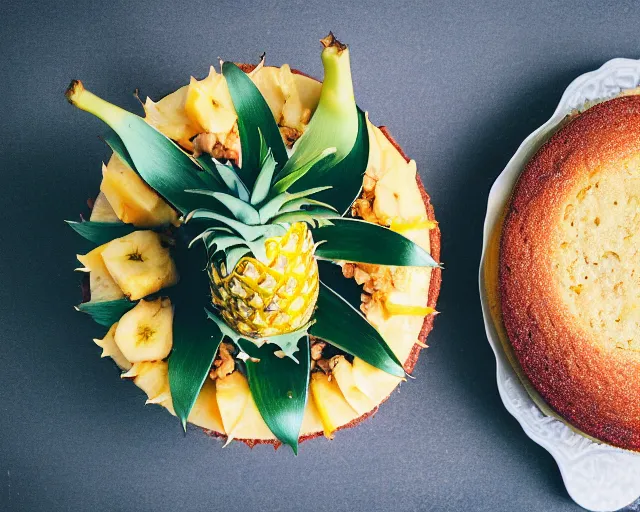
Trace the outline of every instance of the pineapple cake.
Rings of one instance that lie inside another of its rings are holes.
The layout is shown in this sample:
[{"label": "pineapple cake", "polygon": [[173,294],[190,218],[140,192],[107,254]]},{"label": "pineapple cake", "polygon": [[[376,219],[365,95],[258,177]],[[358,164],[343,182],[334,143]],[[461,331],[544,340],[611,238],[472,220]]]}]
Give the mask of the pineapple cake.
[{"label": "pineapple cake", "polygon": [[412,370],[433,322],[440,283],[440,233],[430,201],[416,172],[416,163],[406,157],[385,129],[376,127],[355,103],[348,48],[331,34],[322,40],[323,82],[289,68],[267,66],[263,57],[257,66],[223,61],[219,72],[212,66],[204,80],[195,79],[159,101],[145,100],[143,118],[126,111],[89,92],[80,81],[73,80],[65,95],[71,104],[100,118],[110,129],[103,137],[113,153],[102,169],[102,182],[88,219],[67,222],[90,246],[78,259],[87,275],[88,293],[77,309],[90,315],[106,332],[94,342],[148,397],[147,403],[159,404],[178,417],[185,431],[189,422],[215,435],[248,443],[287,444],[296,454],[300,441],[325,434],[326,438],[372,414]]}]

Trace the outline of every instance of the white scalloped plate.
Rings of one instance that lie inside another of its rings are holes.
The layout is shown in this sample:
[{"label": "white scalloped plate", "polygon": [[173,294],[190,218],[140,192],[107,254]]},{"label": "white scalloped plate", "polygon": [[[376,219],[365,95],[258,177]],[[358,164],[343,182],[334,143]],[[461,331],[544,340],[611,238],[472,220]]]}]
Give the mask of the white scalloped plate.
[{"label": "white scalloped plate", "polygon": [[491,317],[484,281],[483,271],[489,239],[516,182],[525,165],[568,113],[583,106],[585,102],[612,97],[624,90],[640,86],[640,60],[622,59],[612,59],[597,70],[581,75],[569,85],[551,119],[526,138],[492,186],[489,196],[484,228],[482,260],[480,266],[480,294],[487,337],[495,353],[497,364],[497,382],[500,395],[508,411],[518,420],[526,434],[550,453],[557,462],[565,485],[570,496],[577,504],[591,511],[614,511],[626,506],[640,496],[640,455],[594,442],[573,431],[561,422],[544,414],[530,398],[507,359]]}]

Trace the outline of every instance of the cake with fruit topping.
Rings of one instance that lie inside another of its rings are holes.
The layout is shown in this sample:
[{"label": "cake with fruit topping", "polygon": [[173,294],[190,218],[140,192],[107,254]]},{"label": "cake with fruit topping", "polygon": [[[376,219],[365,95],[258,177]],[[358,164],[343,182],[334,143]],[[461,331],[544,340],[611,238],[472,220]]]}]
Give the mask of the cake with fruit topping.
[{"label": "cake with fruit topping", "polygon": [[78,258],[88,276],[88,293],[78,309],[92,316],[107,332],[95,342],[148,397],[148,403],[162,405],[186,426],[190,422],[216,435],[245,442],[287,444],[297,453],[299,441],[323,434],[331,439],[335,431],[370,416],[412,370],[433,322],[440,283],[440,234],[432,207],[412,160],[408,160],[384,128],[375,127],[355,104],[348,49],[331,34],[322,41],[323,82],[284,66],[222,63],[220,74],[212,66],[206,79],[195,80],[158,101],[144,101],[145,117],[138,117],[95,96],[74,80],[66,97],[74,105],[97,116],[112,129],[103,137],[113,152],[102,172],[102,182],[88,219],[69,224],[93,246]]}]

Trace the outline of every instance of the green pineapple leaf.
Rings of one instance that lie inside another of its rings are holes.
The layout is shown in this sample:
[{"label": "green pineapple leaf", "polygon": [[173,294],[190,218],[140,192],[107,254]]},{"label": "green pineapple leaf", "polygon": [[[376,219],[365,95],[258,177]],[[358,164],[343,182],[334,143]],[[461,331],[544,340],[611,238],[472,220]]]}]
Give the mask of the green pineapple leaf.
[{"label": "green pineapple leaf", "polygon": [[310,334],[322,339],[353,356],[358,357],[373,366],[392,375],[399,377],[404,377],[405,373],[402,365],[377,330],[368,322],[364,316],[343,298],[321,281],[316,311],[314,317],[315,322],[309,329]]},{"label": "green pineapple leaf", "polygon": [[83,220],[79,222],[75,221],[65,221],[70,227],[84,238],[97,245],[101,245],[113,240],[127,235],[139,229],[130,224],[126,224],[121,222],[96,222]]},{"label": "green pineapple leaf", "polygon": [[231,164],[223,164],[215,160],[213,160],[217,172],[221,179],[232,193],[235,196],[245,202],[249,202],[250,194],[248,189]]},{"label": "green pineapple leaf", "polygon": [[333,160],[336,150],[335,146],[324,149],[314,156],[309,158],[307,161],[284,176],[278,179],[278,181],[273,185],[272,190],[274,193],[278,194],[286,191],[316,166],[320,166],[324,167],[329,165]]},{"label": "green pineapple leaf", "polygon": [[341,218],[331,220],[333,225],[316,228],[312,229],[313,238],[319,245],[315,254],[320,259],[398,266],[439,267],[438,263],[432,258],[430,254],[412,241],[402,235],[382,226],[361,220]]},{"label": "green pineapple leaf", "polygon": [[197,194],[206,195],[214,198],[227,208],[233,215],[237,219],[241,222],[246,224],[253,225],[260,223],[260,217],[258,211],[254,209],[251,205],[232,195],[220,192],[208,190],[197,189],[195,190],[186,190],[186,192]]},{"label": "green pineapple leaf", "polygon": [[304,198],[322,191],[330,189],[330,186],[325,186],[323,187],[318,187],[301,191],[294,194],[288,192],[284,192],[275,196],[260,208],[259,212],[261,223],[265,223],[281,211],[279,210],[286,204],[297,199]]},{"label": "green pineapple leaf", "polygon": [[[261,204],[267,197],[270,191],[272,181],[276,167],[276,163],[273,157],[271,150],[269,149],[261,163],[261,169],[256,179],[253,189],[250,201],[252,205],[256,206]],[[262,136],[260,141],[263,142]]]},{"label": "green pineapple leaf", "polygon": [[209,373],[223,336],[216,324],[208,321],[206,312],[198,308],[190,308],[182,304],[176,304],[175,309],[173,327],[173,348],[168,363],[168,374],[173,407],[185,431],[187,419],[205,381]]},{"label": "green pineapple leaf", "polygon": [[79,311],[90,315],[95,322],[103,326],[108,327],[119,321],[122,316],[136,305],[138,301],[132,302],[125,298],[110,301],[94,302],[86,302],[79,305],[75,308]]},{"label": "green pineapple leaf", "polygon": [[248,341],[240,340],[239,347],[252,358],[245,362],[249,386],[256,405],[266,424],[279,441],[291,447],[297,456],[298,442],[308,395],[310,360],[309,338],[306,334],[298,332],[298,342],[296,346],[299,363],[288,357],[278,357],[276,347],[270,343],[266,343],[259,347]]},{"label": "green pineapple leaf", "polygon": [[206,219],[219,222],[224,224],[231,228],[239,234],[247,241],[253,241],[262,236],[275,236],[278,234],[282,234],[286,231],[282,226],[274,225],[264,225],[250,226],[236,220],[224,216],[212,211],[203,209],[198,209],[191,212],[186,218],[186,222],[198,219]]},{"label": "green pineapple leaf", "polygon": [[288,159],[287,153],[279,129],[269,106],[258,89],[248,76],[237,66],[231,62],[224,62],[222,66],[222,73],[226,79],[229,91],[238,117],[238,128],[241,145],[242,166],[239,174],[242,179],[249,187],[253,187],[261,167],[261,144],[260,140],[263,136],[267,147],[271,148],[276,164],[276,172],[283,168]]},{"label": "green pineapple leaf", "polygon": [[367,121],[365,113],[358,109],[358,132],[355,143],[347,156],[337,164],[328,166],[318,165],[299,179],[296,183],[291,186],[290,192],[294,192],[323,185],[329,185],[333,188],[318,195],[316,199],[329,203],[342,214],[348,213],[351,205],[360,195],[364,173],[368,165],[369,151],[369,140],[367,126]]},{"label": "green pineapple leaf", "polygon": [[120,139],[129,156],[134,168],[145,182],[175,207],[184,214],[203,205],[202,197],[185,192],[185,189],[206,189],[208,184],[202,177],[204,173],[197,163],[173,142],[147,123],[140,117],[110,103],[87,91],[79,81],[73,81],[67,90],[66,96],[70,103],[98,117],[111,127]]},{"label": "green pineapple leaf", "polygon": [[356,282],[354,278],[346,278],[343,274],[341,266],[331,261],[317,260],[318,272],[321,280],[324,284],[335,292],[357,310],[360,308],[362,301],[363,287]]}]

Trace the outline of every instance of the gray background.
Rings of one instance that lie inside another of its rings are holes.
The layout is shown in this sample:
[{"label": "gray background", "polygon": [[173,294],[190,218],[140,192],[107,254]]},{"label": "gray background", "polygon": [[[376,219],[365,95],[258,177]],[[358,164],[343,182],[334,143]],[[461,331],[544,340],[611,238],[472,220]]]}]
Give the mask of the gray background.
[{"label": "gray background", "polygon": [[[503,407],[496,390],[494,358],[484,335],[476,283],[483,220],[489,187],[523,139],[550,116],[569,81],[614,57],[639,57],[638,36],[640,17],[637,2],[451,2],[387,2],[383,6],[345,1],[227,2],[103,2],[90,8],[88,2],[36,2],[4,0],[0,4],[0,192],[2,222],[0,260],[0,510],[115,510],[336,511],[421,510],[446,511],[576,511],[551,457],[527,438]],[[318,40],[330,29],[351,46],[357,100],[375,122],[387,124],[409,155],[416,159],[443,229],[444,282],[435,330],[411,380],[377,414],[358,429],[339,433],[334,441],[317,440],[304,444],[297,459],[289,451],[232,444],[226,449],[193,428],[185,438],[176,420],[156,406],[143,407],[144,395],[131,384],[120,382],[114,369],[90,341],[100,330],[70,307],[80,299],[74,257],[82,242],[61,221],[73,217],[99,185],[101,160],[108,154],[96,137],[103,129],[97,120],[66,105],[62,92],[71,78],[79,78],[101,95],[132,110],[138,107],[130,92],[135,88],[156,99],[187,82],[190,74],[202,77],[218,58],[254,62],[264,49],[271,64],[287,63],[321,77]]]}]

